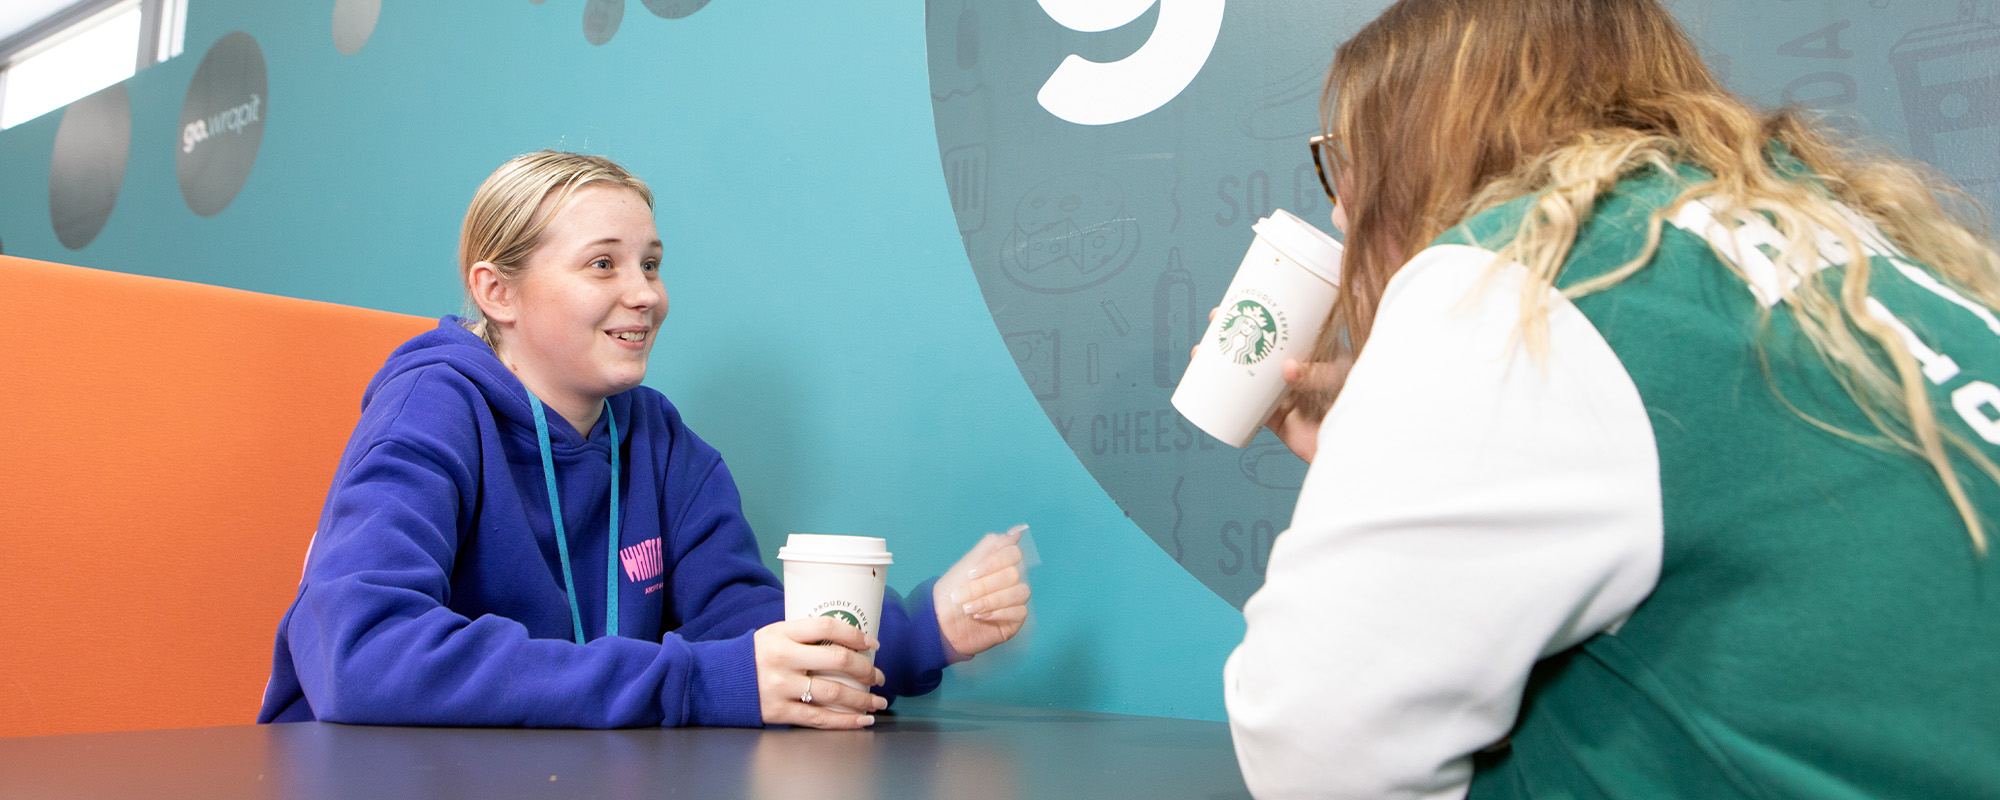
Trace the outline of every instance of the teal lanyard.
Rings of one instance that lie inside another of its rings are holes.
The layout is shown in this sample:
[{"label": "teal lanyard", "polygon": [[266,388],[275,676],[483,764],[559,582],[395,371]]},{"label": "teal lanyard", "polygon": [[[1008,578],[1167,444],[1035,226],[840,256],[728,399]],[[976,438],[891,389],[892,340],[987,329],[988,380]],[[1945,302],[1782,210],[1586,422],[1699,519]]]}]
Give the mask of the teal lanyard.
[{"label": "teal lanyard", "polygon": [[[530,403],[536,428],[552,516],[576,643],[585,644],[585,635],[568,552],[566,530],[558,494],[549,430],[541,401],[529,391]],[[611,473],[609,534],[607,548],[606,593],[606,636],[615,635],[618,629],[617,583],[619,506],[620,444],[614,415],[606,399],[604,410],[609,428]]]}]

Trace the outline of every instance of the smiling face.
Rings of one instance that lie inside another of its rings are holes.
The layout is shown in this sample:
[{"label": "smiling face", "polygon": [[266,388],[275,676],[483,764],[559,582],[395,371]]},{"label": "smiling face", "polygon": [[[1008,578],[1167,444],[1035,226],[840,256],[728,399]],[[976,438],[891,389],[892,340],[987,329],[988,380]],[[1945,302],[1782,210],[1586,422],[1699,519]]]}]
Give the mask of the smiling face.
[{"label": "smiling face", "polygon": [[592,182],[577,189],[543,231],[540,244],[529,256],[516,281],[491,280],[474,294],[487,318],[498,326],[498,356],[533,393],[585,433],[593,423],[605,397],[639,386],[645,376],[649,354],[669,304],[659,273],[662,249],[651,209],[636,191]]}]

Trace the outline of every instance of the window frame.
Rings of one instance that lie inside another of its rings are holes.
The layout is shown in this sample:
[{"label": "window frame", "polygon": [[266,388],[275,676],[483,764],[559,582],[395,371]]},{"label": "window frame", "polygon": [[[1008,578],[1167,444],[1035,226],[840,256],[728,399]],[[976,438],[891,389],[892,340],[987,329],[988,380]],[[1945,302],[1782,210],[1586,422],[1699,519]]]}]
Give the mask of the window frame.
[{"label": "window frame", "polygon": [[[0,109],[6,105],[10,74],[14,65],[92,29],[99,16],[135,0],[78,0],[16,34],[0,40]],[[140,15],[138,43],[134,55],[134,74],[181,54],[184,45],[187,5],[190,0],[136,0]]]}]

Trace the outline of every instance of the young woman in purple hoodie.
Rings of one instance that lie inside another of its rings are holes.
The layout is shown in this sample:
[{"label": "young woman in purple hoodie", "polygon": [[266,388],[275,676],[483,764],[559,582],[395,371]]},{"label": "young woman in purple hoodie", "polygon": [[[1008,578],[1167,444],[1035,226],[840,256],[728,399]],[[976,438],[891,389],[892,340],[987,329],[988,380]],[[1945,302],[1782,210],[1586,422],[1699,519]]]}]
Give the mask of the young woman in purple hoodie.
[{"label": "young woman in purple hoodie", "polygon": [[[603,157],[544,151],[511,159],[483,183],[468,209],[459,250],[460,274],[476,312],[471,320],[450,316],[395,351],[364,393],[362,416],[337,469],[295,602],[281,621],[260,722],[319,720],[375,724],[588,727],[787,724],[839,729],[869,726],[891,698],[935,689],[945,666],[1013,638],[1027,617],[1019,534],[987,535],[943,577],[925,582],[907,599],[885,596],[879,641],[830,618],[784,622],[782,587],[761,561],[732,478],[717,451],[692,433],[663,394],[640,384],[669,300],[659,277],[662,250],[647,185]],[[868,693],[812,674],[840,673],[874,688]],[[879,646],[873,667],[861,653]]]}]

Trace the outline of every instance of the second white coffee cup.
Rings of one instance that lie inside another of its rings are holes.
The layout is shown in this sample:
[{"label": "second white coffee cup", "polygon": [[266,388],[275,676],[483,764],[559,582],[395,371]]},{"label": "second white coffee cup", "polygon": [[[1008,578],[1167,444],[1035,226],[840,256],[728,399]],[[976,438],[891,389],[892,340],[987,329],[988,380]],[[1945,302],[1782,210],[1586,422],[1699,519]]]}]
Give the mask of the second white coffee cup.
[{"label": "second white coffee cup", "polygon": [[1340,242],[1288,212],[1278,208],[1253,226],[1255,237],[1171,400],[1176,409],[1199,428],[1233,447],[1246,448],[1287,391],[1281,367],[1287,358],[1308,359],[1335,299],[1342,254]]},{"label": "second white coffee cup", "polygon": [[[893,562],[884,539],[872,537],[794,533],[777,554],[783,565],[785,596],[785,616],[788,621],[830,616],[860,629],[870,636],[878,638],[887,567]],[[845,675],[813,672],[813,678],[839,682],[855,689],[868,689]],[[836,710],[861,714],[866,710],[821,703]],[[870,650],[862,654],[872,666],[875,650]]]}]

